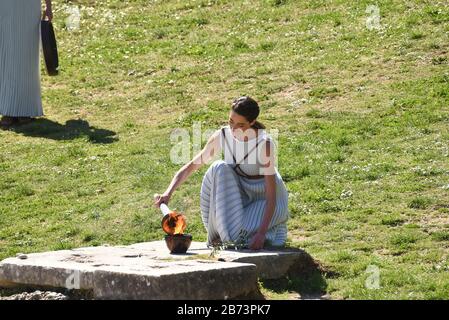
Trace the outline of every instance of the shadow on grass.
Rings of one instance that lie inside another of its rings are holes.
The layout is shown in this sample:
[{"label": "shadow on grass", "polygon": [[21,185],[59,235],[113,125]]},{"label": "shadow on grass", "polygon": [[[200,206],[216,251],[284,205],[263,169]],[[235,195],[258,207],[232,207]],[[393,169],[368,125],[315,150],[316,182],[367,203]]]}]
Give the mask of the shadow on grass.
[{"label": "shadow on grass", "polygon": [[282,251],[296,252],[299,253],[300,257],[289,269],[284,277],[277,279],[261,279],[260,284],[266,289],[278,294],[293,293],[297,293],[301,299],[326,299],[327,289],[327,285],[326,278],[333,278],[339,276],[334,272],[329,270],[323,266],[311,256],[303,250],[296,248],[286,248]]},{"label": "shadow on grass", "polygon": [[114,137],[117,134],[113,131],[98,128],[90,126],[88,122],[82,119],[72,120],[68,120],[64,125],[44,118],[40,118],[28,124],[14,127],[11,127],[10,130],[30,137],[40,137],[55,140],[71,140],[82,137],[86,137],[91,143],[100,144],[109,144],[118,141],[118,138]]}]

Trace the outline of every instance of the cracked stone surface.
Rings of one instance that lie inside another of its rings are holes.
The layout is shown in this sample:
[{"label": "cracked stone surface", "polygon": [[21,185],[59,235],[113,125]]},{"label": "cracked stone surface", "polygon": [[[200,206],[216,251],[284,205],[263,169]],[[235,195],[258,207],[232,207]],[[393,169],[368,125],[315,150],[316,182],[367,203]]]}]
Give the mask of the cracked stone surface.
[{"label": "cracked stone surface", "polygon": [[170,254],[163,240],[124,246],[108,246],[90,247],[59,251],[29,254],[3,260],[0,264],[0,286],[14,285],[18,284],[92,291],[95,298],[100,299],[227,299],[247,295],[257,290],[257,277],[272,279],[282,277],[301,257],[301,251],[249,251],[221,250],[213,258],[209,258],[211,251],[203,242],[193,242],[186,254]]}]

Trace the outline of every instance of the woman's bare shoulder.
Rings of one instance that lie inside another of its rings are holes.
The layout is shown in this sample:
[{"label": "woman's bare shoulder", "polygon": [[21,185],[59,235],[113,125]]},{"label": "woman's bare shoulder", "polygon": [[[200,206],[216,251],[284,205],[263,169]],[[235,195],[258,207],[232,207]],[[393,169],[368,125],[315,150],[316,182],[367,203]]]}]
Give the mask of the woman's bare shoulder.
[{"label": "woman's bare shoulder", "polygon": [[215,130],[211,136],[212,139],[212,137],[214,138],[218,138],[222,135],[225,134],[226,136],[227,131],[229,128],[229,126],[224,125]]},{"label": "woman's bare shoulder", "polygon": [[212,132],[213,133],[209,136],[208,143],[212,144],[215,143],[219,143],[222,133],[223,129],[227,128],[224,126],[221,127]]}]

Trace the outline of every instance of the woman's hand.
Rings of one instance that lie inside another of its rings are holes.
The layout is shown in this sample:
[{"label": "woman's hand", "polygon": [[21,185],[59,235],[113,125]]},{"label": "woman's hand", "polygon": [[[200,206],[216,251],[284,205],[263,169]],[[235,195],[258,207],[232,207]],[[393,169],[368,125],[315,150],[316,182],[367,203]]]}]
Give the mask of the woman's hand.
[{"label": "woman's hand", "polygon": [[258,231],[253,237],[249,246],[251,250],[259,250],[263,248],[265,241],[266,234],[263,232]]},{"label": "woman's hand", "polygon": [[159,208],[162,203],[165,203],[167,206],[170,199],[171,195],[167,193],[165,193],[161,195],[159,194],[155,194],[154,197],[154,203],[157,208]]},{"label": "woman's hand", "polygon": [[50,0],[46,0],[46,7],[45,14],[49,21],[52,21],[53,17],[52,4]]}]

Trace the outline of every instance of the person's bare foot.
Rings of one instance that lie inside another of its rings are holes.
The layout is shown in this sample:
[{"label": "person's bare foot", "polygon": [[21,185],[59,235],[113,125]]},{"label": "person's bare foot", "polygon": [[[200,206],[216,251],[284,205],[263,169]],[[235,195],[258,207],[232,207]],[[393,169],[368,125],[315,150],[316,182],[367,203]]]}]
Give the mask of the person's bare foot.
[{"label": "person's bare foot", "polygon": [[5,129],[6,129],[12,126],[13,125],[18,123],[18,117],[3,116],[0,121],[0,126]]}]

